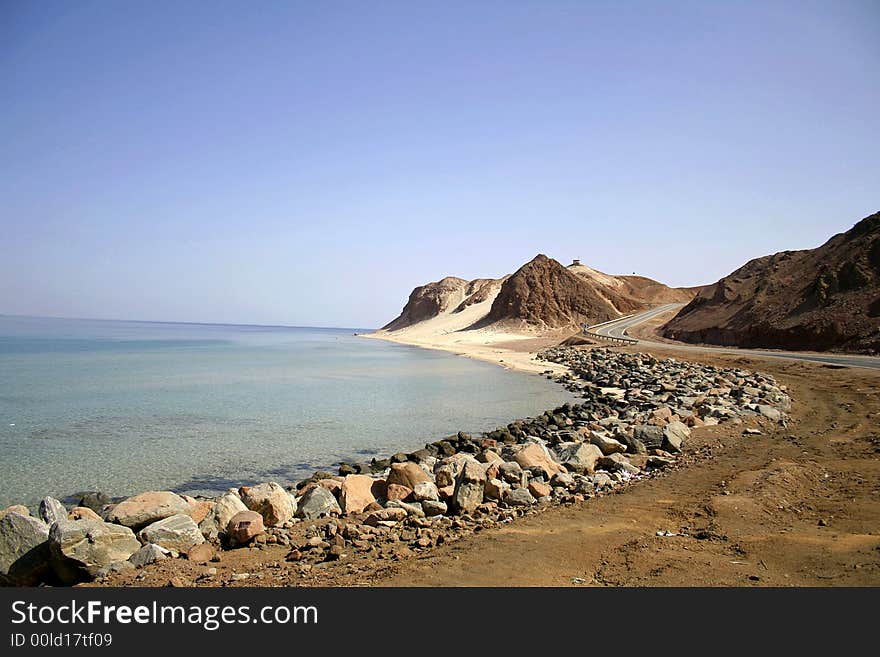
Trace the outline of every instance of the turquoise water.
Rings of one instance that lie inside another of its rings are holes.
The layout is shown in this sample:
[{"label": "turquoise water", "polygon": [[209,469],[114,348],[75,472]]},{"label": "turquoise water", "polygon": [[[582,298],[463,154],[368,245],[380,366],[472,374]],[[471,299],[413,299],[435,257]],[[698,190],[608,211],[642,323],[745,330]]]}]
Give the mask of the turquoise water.
[{"label": "turquoise water", "polygon": [[459,430],[480,431],[540,412],[570,399],[569,394],[548,380],[448,354],[355,337],[352,329],[327,329],[47,319],[0,316],[0,508],[13,503],[31,504],[45,494],[62,497],[84,490],[101,490],[115,496],[153,489],[170,489],[193,494],[212,494],[232,486],[268,480],[291,483],[320,468],[329,469],[342,460],[362,460],[411,449]]}]

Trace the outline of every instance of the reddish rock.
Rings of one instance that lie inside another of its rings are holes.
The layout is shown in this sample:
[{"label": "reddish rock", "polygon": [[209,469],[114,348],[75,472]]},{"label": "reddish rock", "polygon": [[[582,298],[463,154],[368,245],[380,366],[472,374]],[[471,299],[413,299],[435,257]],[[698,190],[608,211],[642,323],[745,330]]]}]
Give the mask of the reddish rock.
[{"label": "reddish rock", "polygon": [[413,498],[413,490],[405,486],[391,483],[387,485],[385,499],[390,501],[393,500],[406,501]]},{"label": "reddish rock", "polygon": [[533,443],[527,445],[517,452],[513,459],[524,469],[534,467],[538,467],[542,469],[546,477],[552,477],[553,474],[565,472],[565,468],[555,462],[551,459],[540,445]]},{"label": "reddish rock", "polygon": [[243,487],[239,489],[240,497],[247,508],[261,514],[266,526],[278,526],[293,518],[295,511],[293,498],[278,484],[274,482],[268,482],[251,487]]},{"label": "reddish rock", "polygon": [[67,516],[71,520],[91,520],[102,521],[102,518],[93,510],[87,507],[74,507]]},{"label": "reddish rock", "polygon": [[185,495],[180,496],[186,501],[190,509],[189,515],[197,525],[201,523],[213,509],[214,503],[206,500],[198,500],[192,497]]},{"label": "reddish rock", "polygon": [[454,495],[455,485],[449,485],[451,486],[446,486],[438,488],[438,492],[440,500],[445,500],[450,498]]},{"label": "reddish rock", "polygon": [[405,509],[392,507],[377,510],[370,513],[365,520],[364,523],[369,526],[376,526],[384,522],[399,522],[403,520],[407,517],[407,512]]},{"label": "reddish rock", "polygon": [[234,545],[242,545],[247,543],[265,531],[263,516],[255,511],[248,510],[237,513],[229,522],[227,526],[227,534]]},{"label": "reddish rock", "polygon": [[205,563],[211,561],[214,557],[216,553],[215,548],[209,543],[205,542],[191,548],[186,554],[186,558],[190,561],[197,563]]},{"label": "reddish rock", "polygon": [[693,428],[705,426],[705,422],[695,415],[690,415],[685,418],[684,423],[689,427]]},{"label": "reddish rock", "polygon": [[346,476],[342,483],[339,500],[343,513],[350,514],[363,512],[370,504],[377,503],[372,491],[374,480],[370,476],[353,474]]},{"label": "reddish rock", "polygon": [[157,521],[178,514],[189,514],[191,508],[182,497],[170,491],[149,491],[126,499],[113,507],[107,517],[108,522],[120,524],[134,529],[138,529]]},{"label": "reddish rock", "polygon": [[551,487],[547,484],[542,482],[533,481],[529,483],[528,488],[529,491],[536,499],[550,495],[552,491]]},{"label": "reddish rock", "polygon": [[403,463],[395,463],[390,465],[390,472],[387,478],[387,484],[397,484],[412,489],[419,483],[426,481],[431,481],[431,477],[418,465],[412,462],[407,462]]},{"label": "reddish rock", "polygon": [[[317,485],[327,489],[335,495],[337,495],[341,489],[342,485],[342,481],[338,479],[332,478],[334,479],[327,479],[323,479],[317,482],[316,486]],[[304,489],[300,492],[303,494],[308,491]]]}]

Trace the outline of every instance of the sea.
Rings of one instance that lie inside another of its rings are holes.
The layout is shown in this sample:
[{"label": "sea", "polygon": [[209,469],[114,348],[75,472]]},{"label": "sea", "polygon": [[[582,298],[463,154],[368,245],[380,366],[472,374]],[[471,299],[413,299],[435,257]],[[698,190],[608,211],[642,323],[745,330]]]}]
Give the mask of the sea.
[{"label": "sea", "polygon": [[102,491],[115,498],[149,490],[171,490],[192,495],[216,495],[230,488],[271,480],[287,486],[320,469],[334,471],[341,461],[365,462],[401,451],[411,451],[458,431],[481,432],[571,401],[571,394],[547,379],[442,352],[356,337],[369,329],[169,323],[0,316],[0,508],[19,503],[32,506],[45,495],[68,500],[79,491]]}]

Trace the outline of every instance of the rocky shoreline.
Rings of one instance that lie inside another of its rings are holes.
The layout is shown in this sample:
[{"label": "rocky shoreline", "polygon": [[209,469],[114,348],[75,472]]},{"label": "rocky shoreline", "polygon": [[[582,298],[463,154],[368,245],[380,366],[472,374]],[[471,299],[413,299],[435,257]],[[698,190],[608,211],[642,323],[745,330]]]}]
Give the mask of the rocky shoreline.
[{"label": "rocky shoreline", "polygon": [[[554,505],[578,504],[675,467],[693,428],[724,422],[741,424],[751,420],[785,424],[791,401],[784,387],[765,374],[598,348],[554,347],[538,354],[538,360],[565,366],[569,373],[559,376],[547,373],[583,399],[477,436],[461,433],[428,444],[418,450],[367,463],[341,464],[337,473],[319,472],[287,489],[274,482],[230,490],[217,498],[195,498],[166,491],[145,492],[114,504],[99,493],[84,494],[72,510],[50,496],[41,501],[35,517],[20,504],[0,511],[0,583],[7,585],[71,585],[145,567],[161,559],[184,558],[197,562],[219,562],[227,550],[264,548],[268,545],[288,546],[287,561],[297,563],[302,572],[360,553],[380,559],[391,558],[400,550],[420,552]],[[743,435],[759,431],[749,422]]]}]

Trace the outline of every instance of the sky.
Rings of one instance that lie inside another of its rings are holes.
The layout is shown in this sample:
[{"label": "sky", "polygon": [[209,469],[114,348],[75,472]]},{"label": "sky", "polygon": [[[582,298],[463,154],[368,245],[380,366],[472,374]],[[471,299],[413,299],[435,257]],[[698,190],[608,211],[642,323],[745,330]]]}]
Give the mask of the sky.
[{"label": "sky", "polygon": [[675,286],[711,283],[755,257],[786,249],[812,248],[880,208],[880,4],[876,0],[813,2],[487,2],[40,2],[0,0],[0,313],[94,318],[357,327],[377,327],[395,318],[413,287],[451,274],[468,279],[509,274],[540,252],[567,264],[574,258],[610,274],[637,272]]}]

